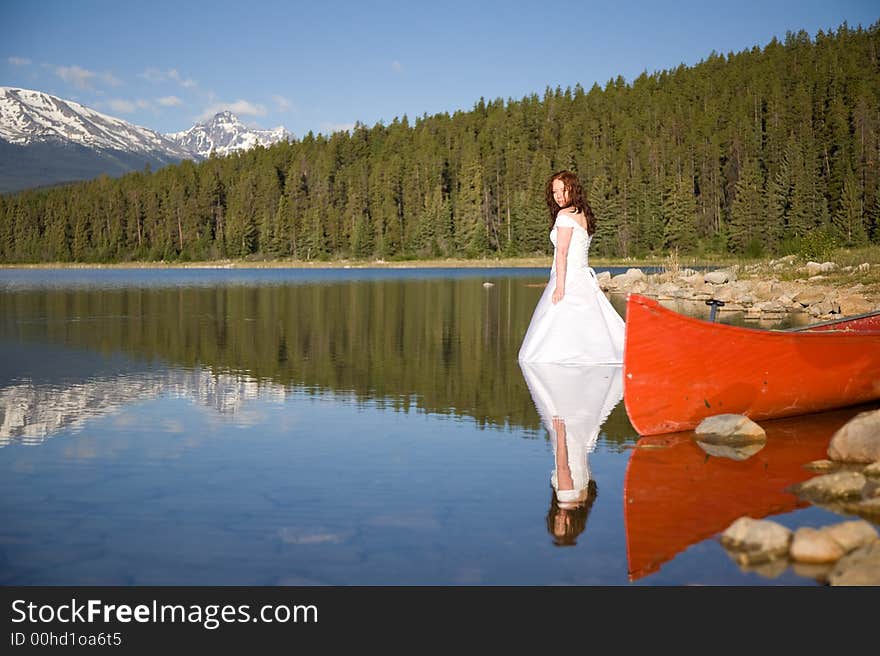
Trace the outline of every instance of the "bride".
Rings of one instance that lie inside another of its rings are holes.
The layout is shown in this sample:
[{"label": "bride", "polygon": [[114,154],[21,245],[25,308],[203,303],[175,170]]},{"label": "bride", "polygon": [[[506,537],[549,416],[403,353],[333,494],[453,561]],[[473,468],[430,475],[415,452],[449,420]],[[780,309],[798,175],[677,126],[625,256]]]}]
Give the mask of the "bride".
[{"label": "bride", "polygon": [[623,359],[624,322],[599,287],[594,270],[588,266],[588,249],[597,224],[576,174],[568,171],[561,171],[553,175],[547,183],[546,198],[552,223],[550,238],[555,250],[549,281],[535,309],[518,355],[519,362],[548,362],[572,364],[620,364]]}]

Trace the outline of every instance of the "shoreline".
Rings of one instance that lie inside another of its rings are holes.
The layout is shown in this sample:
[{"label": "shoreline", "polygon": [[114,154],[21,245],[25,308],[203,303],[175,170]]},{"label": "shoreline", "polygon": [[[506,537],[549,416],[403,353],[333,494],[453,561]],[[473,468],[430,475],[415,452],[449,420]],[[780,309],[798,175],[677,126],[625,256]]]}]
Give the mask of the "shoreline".
[{"label": "shoreline", "polygon": [[[542,256],[505,257],[477,259],[458,258],[395,260],[372,259],[296,260],[289,259],[269,260],[227,259],[188,262],[176,261],[135,261],[102,263],[70,262],[0,263],[0,270],[10,269],[297,269],[429,268],[550,268],[552,264],[552,255]],[[623,268],[658,267],[668,266],[670,260],[664,257],[644,258],[597,258],[590,258],[590,266]],[[724,268],[739,260],[714,258],[710,261],[694,259],[682,260],[688,266]]]},{"label": "shoreline", "polygon": [[[831,304],[820,311],[820,300],[811,301],[813,316],[837,314],[846,315],[880,308],[880,250],[872,249],[866,252],[835,252],[840,265],[830,262],[820,265],[792,255],[776,260],[764,258],[746,259],[718,257],[711,258],[679,257],[673,254],[663,258],[590,258],[590,264],[597,268],[626,268],[628,273],[612,276],[607,272],[602,274],[600,284],[607,293],[639,292],[659,299],[700,300],[707,294],[729,302],[726,310],[747,310],[755,304],[762,314],[775,315],[786,312],[805,310],[807,303],[800,304],[791,300],[807,290],[822,294],[822,299]],[[0,263],[0,270],[181,270],[236,269],[240,270],[389,269],[447,268],[452,269],[534,268],[550,270],[553,255],[542,256],[471,259],[460,258],[395,260],[372,259],[368,260],[339,259],[312,261],[285,259],[232,259],[186,262],[152,261],[101,263],[64,262],[44,263]],[[714,271],[725,272],[724,284],[710,284],[703,276]],[[756,285],[769,284],[773,291],[764,290],[755,298]],[[845,301],[843,308],[838,307],[838,299],[843,297],[856,302]],[[641,268],[660,270],[646,275]],[[780,301],[771,305],[757,301]],[[706,270],[699,273],[690,267]],[[814,265],[822,270],[809,270]]]}]

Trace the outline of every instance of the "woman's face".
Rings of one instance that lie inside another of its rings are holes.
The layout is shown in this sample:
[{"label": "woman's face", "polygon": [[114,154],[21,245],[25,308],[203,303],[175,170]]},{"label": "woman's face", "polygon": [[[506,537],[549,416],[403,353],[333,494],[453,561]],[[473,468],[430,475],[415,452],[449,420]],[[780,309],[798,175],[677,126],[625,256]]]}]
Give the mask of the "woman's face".
[{"label": "woman's face", "polygon": [[569,196],[564,183],[561,179],[555,179],[552,184],[552,191],[554,200],[559,207],[564,208],[569,205]]}]

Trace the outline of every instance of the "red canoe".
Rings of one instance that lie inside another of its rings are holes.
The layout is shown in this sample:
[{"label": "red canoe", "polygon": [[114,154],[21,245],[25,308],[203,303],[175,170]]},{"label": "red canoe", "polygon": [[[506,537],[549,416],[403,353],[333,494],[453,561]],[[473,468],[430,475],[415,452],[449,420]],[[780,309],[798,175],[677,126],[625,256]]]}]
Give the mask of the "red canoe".
[{"label": "red canoe", "polygon": [[692,318],[662,307],[657,301],[632,293],[627,298],[623,375],[625,406],[633,427],[641,436],[691,430],[705,417],[725,413],[743,414],[756,421],[818,412],[880,399],[880,312],[787,331],[764,330],[731,326]]},{"label": "red canoe", "polygon": [[624,484],[624,509],[629,579],[634,581],[652,573],[692,545],[715,536],[743,515],[758,519],[775,516],[808,505],[787,491],[788,487],[818,474],[804,467],[810,461],[827,458],[827,447],[835,431],[863,409],[873,409],[877,404],[765,422],[767,441],[760,451],[743,461],[709,456],[694,440],[691,432],[644,437],[640,439],[628,462]]}]

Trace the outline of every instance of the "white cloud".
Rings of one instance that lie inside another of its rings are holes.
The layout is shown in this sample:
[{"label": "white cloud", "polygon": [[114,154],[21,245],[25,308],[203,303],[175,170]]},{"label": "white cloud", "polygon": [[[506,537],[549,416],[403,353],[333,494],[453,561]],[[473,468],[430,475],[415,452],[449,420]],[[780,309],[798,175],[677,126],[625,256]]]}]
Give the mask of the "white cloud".
[{"label": "white cloud", "polygon": [[71,66],[61,66],[55,67],[55,73],[62,79],[80,89],[85,90],[93,89],[93,82],[97,79],[111,86],[117,86],[122,83],[110,73],[106,72],[100,74],[83,68],[77,65]]},{"label": "white cloud", "polygon": [[106,103],[100,103],[103,105],[109,107],[109,109],[117,113],[131,113],[139,109],[149,109],[153,106],[149,101],[141,99],[132,100],[120,99],[109,99]]},{"label": "white cloud", "polygon": [[194,88],[198,86],[197,82],[190,78],[186,78],[182,77],[177,69],[169,69],[165,71],[152,67],[138,75],[151,82],[156,82],[173,81],[185,88]]},{"label": "white cloud", "polygon": [[153,68],[150,68],[143,72],[139,74],[139,76],[148,80],[148,81],[155,82],[163,81],[166,75],[157,69]]},{"label": "white cloud", "polygon": [[15,66],[26,66],[32,63],[30,59],[15,56],[11,56],[7,58],[8,63]]},{"label": "white cloud", "polygon": [[398,73],[402,73],[403,71],[403,66],[400,62],[396,60],[392,62],[391,67],[394,72]]},{"label": "white cloud", "polygon": [[162,97],[157,99],[157,103],[162,106],[166,106],[167,107],[181,105],[182,103],[181,99],[174,95]]},{"label": "white cloud", "polygon": [[198,117],[199,120],[205,120],[212,117],[218,113],[227,110],[239,116],[249,115],[256,116],[264,116],[267,112],[265,106],[240,99],[233,102],[220,102],[209,105]]},{"label": "white cloud", "polygon": [[97,75],[93,72],[75,65],[70,67],[63,67],[65,66],[56,67],[55,71],[58,76],[65,81],[81,89],[88,89],[92,88],[92,79]]},{"label": "white cloud", "polygon": [[119,113],[131,113],[135,111],[136,107],[135,103],[127,100],[119,99],[111,99],[107,104],[112,111]]},{"label": "white cloud", "polygon": [[273,95],[272,98],[276,105],[276,109],[279,111],[286,111],[290,109],[292,105],[291,101],[280,95]]},{"label": "white cloud", "polygon": [[122,84],[121,81],[116,78],[109,72],[106,72],[99,75],[100,79],[109,85],[114,86],[118,86]]}]

